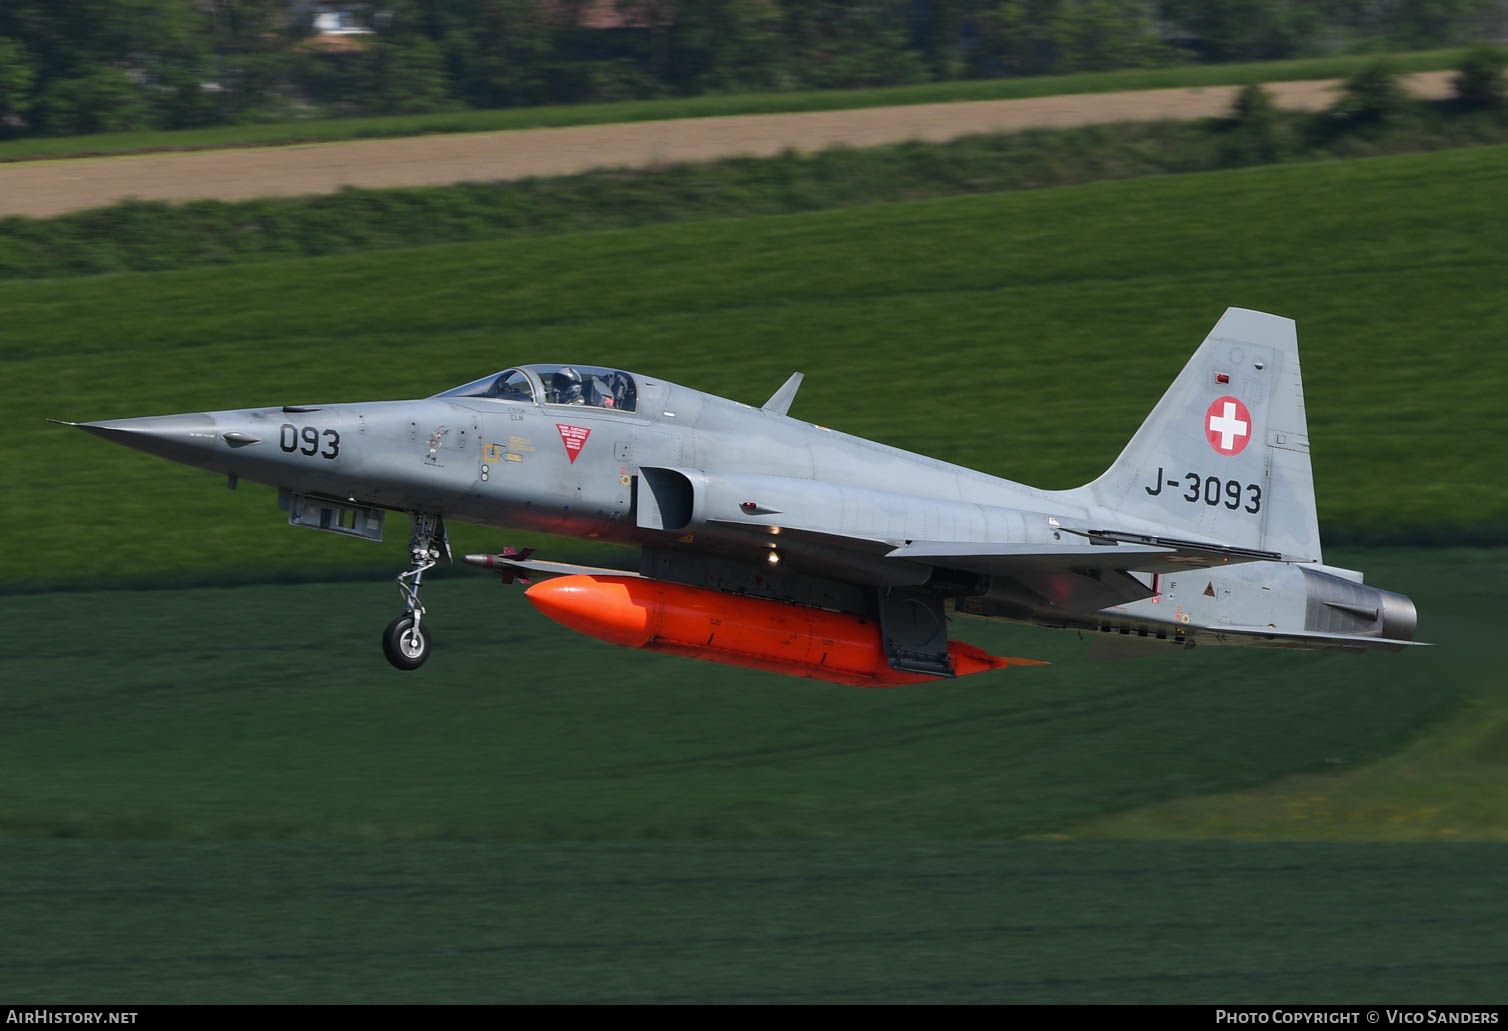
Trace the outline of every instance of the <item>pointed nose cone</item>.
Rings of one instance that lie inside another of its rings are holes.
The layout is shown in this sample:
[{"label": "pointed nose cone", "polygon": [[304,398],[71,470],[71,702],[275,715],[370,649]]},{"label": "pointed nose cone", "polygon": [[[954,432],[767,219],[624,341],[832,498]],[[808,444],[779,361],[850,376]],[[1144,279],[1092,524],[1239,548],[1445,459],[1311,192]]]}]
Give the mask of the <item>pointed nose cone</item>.
[{"label": "pointed nose cone", "polygon": [[191,464],[201,464],[214,448],[217,427],[208,414],[197,413],[85,423],[68,423],[88,432],[113,442],[171,460]]},{"label": "pointed nose cone", "polygon": [[612,643],[632,647],[643,647],[653,635],[649,629],[651,600],[642,596],[654,593],[648,582],[621,578],[578,574],[538,582],[525,591],[525,597],[541,613],[556,622],[580,633]]}]

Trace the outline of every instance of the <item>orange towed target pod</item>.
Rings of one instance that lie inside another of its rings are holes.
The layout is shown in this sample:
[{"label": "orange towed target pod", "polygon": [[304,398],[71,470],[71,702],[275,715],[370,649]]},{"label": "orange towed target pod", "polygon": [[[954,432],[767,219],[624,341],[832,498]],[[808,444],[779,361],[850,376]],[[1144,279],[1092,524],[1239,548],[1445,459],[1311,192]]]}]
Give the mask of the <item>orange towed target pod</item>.
[{"label": "orange towed target pod", "polygon": [[[940,677],[893,670],[887,662],[876,621],[866,617],[637,577],[577,574],[539,582],[528,589],[525,596],[544,615],[566,627],[607,642],[726,664],[857,686],[889,686],[928,682]],[[993,656],[971,644],[951,640],[948,647],[956,674],[962,676],[1015,665],[1043,665],[1037,660]]]}]

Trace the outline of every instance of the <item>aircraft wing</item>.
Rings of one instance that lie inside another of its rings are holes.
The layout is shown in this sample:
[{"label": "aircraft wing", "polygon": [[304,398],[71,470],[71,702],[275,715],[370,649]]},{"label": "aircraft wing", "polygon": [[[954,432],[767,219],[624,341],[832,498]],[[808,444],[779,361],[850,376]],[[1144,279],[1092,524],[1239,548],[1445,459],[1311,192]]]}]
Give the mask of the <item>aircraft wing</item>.
[{"label": "aircraft wing", "polygon": [[943,542],[916,542],[887,552],[887,558],[903,559],[993,575],[1006,575],[1054,570],[1118,570],[1161,574],[1189,569],[1252,561],[1285,561],[1285,557],[1277,553],[1180,539],[1097,530],[1062,529],[1079,540],[1010,544]]},{"label": "aircraft wing", "polygon": [[1052,543],[974,544],[951,542],[917,542],[889,551],[886,557],[963,570],[1013,582],[1020,597],[1068,611],[1087,612],[1155,596],[1155,583],[1131,574],[1162,574],[1239,562],[1284,560],[1278,553],[1180,539],[1098,530],[1079,530],[1060,526],[1068,535]]},{"label": "aircraft wing", "polygon": [[[874,555],[884,555],[895,547],[894,543],[875,537],[836,533],[782,524],[779,532],[786,539],[796,538],[828,548]],[[713,518],[706,521],[708,525],[747,531],[751,529],[758,531],[769,531],[765,525],[739,520]]]},{"label": "aircraft wing", "polygon": [[1055,542],[1048,544],[1003,544],[920,541],[888,551],[886,558],[900,559],[991,575],[1006,575],[1023,571],[1078,569],[1142,569],[1166,561],[1166,556],[1174,553],[1170,549],[1146,545],[1111,546],[1080,545]]}]

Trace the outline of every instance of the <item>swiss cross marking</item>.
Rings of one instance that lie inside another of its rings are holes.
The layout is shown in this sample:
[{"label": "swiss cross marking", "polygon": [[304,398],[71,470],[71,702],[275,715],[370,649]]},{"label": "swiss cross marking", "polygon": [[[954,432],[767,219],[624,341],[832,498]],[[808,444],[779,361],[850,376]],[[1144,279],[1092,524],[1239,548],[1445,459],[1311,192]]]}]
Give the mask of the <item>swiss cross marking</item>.
[{"label": "swiss cross marking", "polygon": [[557,429],[560,434],[570,462],[574,463],[591,433],[592,429],[565,424],[557,424]]},{"label": "swiss cross marking", "polygon": [[1240,453],[1250,441],[1252,425],[1250,414],[1242,401],[1230,396],[1224,396],[1213,402],[1208,408],[1205,415],[1205,434],[1212,448],[1222,455],[1232,456]]}]

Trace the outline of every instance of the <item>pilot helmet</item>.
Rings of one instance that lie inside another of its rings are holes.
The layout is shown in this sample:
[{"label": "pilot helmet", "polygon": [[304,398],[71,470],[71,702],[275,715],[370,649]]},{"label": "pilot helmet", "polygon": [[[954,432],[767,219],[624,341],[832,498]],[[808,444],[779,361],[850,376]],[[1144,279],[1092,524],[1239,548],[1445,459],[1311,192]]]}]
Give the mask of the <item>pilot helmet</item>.
[{"label": "pilot helmet", "polygon": [[553,374],[551,383],[557,402],[568,403],[582,397],[582,378],[579,372],[571,367],[562,367]]}]

